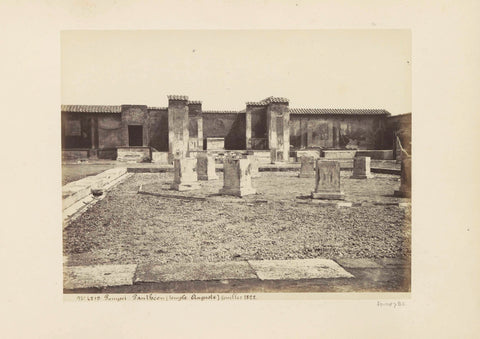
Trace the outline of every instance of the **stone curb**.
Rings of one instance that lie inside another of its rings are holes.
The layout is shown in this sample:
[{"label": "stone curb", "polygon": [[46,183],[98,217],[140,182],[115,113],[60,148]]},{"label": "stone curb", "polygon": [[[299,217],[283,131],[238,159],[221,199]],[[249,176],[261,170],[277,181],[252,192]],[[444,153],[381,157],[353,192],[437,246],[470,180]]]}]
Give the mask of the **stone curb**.
[{"label": "stone curb", "polygon": [[69,206],[62,211],[63,225],[63,229],[67,227],[70,223],[76,219],[84,212],[99,201],[104,199],[108,191],[112,188],[132,175],[126,172],[120,176],[115,178],[109,182],[105,184],[102,188],[103,194],[99,196],[95,196],[89,193],[89,194]]},{"label": "stone curb", "polygon": [[155,264],[102,265],[82,266],[69,266],[64,264],[64,290],[74,289],[110,287],[115,286],[130,286],[136,284],[199,281],[258,280],[262,281],[283,280],[325,279],[355,279],[354,275],[347,270],[354,269],[397,269],[411,266],[405,259],[389,258],[374,259],[362,258],[351,258],[323,259],[262,260],[254,260],[219,262],[189,263],[180,263],[159,265]]}]

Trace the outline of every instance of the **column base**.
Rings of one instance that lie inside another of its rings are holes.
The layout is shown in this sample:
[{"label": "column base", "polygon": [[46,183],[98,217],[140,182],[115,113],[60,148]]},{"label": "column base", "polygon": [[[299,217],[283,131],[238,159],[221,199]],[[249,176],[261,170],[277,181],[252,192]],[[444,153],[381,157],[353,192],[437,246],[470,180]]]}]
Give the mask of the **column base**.
[{"label": "column base", "polygon": [[248,195],[251,195],[256,194],[256,190],[253,188],[222,188],[219,192],[219,194],[224,195],[229,195],[241,197]]},{"label": "column base", "polygon": [[312,192],[311,195],[312,199],[317,199],[336,200],[344,200],[345,198],[345,194],[341,192]]},{"label": "column base", "polygon": [[181,191],[185,191],[199,189],[201,188],[200,184],[198,182],[182,183],[175,183],[175,182],[171,184],[170,188],[174,190]]}]

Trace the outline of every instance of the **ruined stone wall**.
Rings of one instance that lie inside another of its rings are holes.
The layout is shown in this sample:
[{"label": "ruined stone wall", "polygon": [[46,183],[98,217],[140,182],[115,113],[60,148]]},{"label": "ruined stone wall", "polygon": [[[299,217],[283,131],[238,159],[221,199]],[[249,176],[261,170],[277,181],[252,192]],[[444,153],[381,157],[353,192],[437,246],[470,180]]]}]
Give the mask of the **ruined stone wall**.
[{"label": "ruined stone wall", "polygon": [[386,128],[386,116],[371,116],[353,115],[349,116],[333,115],[290,115],[290,142],[294,149],[304,148],[345,149],[384,149],[384,136]]},{"label": "ruined stone wall", "polygon": [[149,131],[149,139],[147,145],[154,148],[158,151],[163,152],[168,152],[168,113],[167,109],[159,110],[161,109],[149,109],[148,114],[148,122],[147,127]]}]

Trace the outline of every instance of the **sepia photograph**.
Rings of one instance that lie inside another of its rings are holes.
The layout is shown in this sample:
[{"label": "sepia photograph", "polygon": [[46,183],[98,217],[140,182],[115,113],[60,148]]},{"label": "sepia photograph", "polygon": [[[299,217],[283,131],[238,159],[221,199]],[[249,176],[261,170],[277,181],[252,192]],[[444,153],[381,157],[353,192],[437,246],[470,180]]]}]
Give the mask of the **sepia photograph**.
[{"label": "sepia photograph", "polygon": [[61,127],[63,255],[63,294],[128,294],[215,293],[223,294],[242,293],[241,299],[269,293],[308,293],[411,292],[411,274],[412,188],[412,122],[411,30],[401,29],[367,29],[325,30],[67,30],[60,32],[61,100],[58,115]]}]

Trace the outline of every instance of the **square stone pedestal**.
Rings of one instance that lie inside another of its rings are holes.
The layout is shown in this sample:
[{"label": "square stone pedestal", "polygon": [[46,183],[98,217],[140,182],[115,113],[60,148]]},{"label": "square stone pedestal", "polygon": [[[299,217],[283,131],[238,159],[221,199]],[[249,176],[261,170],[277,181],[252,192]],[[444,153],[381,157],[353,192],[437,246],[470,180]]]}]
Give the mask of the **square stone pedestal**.
[{"label": "square stone pedestal", "polygon": [[299,176],[301,178],[314,178],[315,176],[315,158],[310,156],[303,156],[299,159],[301,160],[301,164]]},{"label": "square stone pedestal", "polygon": [[242,197],[248,195],[255,194],[256,190],[252,187],[251,180],[251,164],[249,159],[241,159],[235,156],[227,156],[224,160],[224,184],[223,188],[219,192],[220,194],[225,195],[230,195]]},{"label": "square stone pedestal", "polygon": [[197,189],[201,188],[197,180],[197,176],[194,170],[196,166],[196,158],[181,158],[179,159],[174,159],[174,181],[170,188],[178,191],[184,191]]},{"label": "square stone pedestal", "polygon": [[213,157],[208,155],[204,153],[199,153],[197,156],[197,176],[198,180],[216,180],[219,178],[218,177],[215,170],[215,161]]},{"label": "square stone pedestal", "polygon": [[259,161],[257,157],[249,154],[245,157],[250,161],[251,168],[250,169],[251,176],[252,178],[256,178],[260,176],[259,169]]},{"label": "square stone pedestal", "polygon": [[340,189],[340,163],[337,161],[317,160],[316,165],[315,174],[316,172],[315,182],[316,180],[315,190],[312,194],[312,198],[315,199],[342,200],[346,197]]},{"label": "square stone pedestal", "polygon": [[353,173],[351,177],[349,178],[354,179],[364,179],[373,178],[373,176],[371,173],[370,168],[371,158],[369,157],[365,157],[361,156],[359,157],[355,157],[354,160],[354,164]]}]

